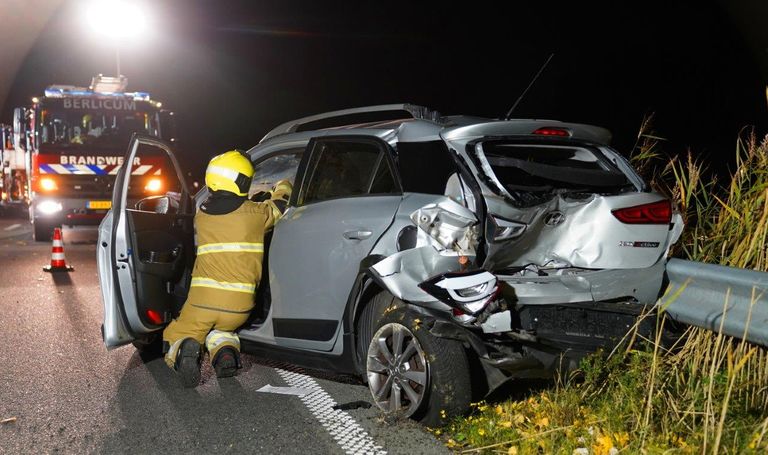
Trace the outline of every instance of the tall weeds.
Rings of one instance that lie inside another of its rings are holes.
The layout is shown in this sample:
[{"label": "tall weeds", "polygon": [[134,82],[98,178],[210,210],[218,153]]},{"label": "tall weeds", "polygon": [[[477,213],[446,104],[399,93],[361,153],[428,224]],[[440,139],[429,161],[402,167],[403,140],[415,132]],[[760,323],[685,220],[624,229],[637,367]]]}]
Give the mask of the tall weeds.
[{"label": "tall weeds", "polygon": [[[662,316],[657,318],[656,340],[645,340],[638,336],[630,337],[634,341],[607,355],[590,356],[582,362],[580,369],[566,381],[522,400],[513,400],[493,406],[483,403],[476,404],[477,411],[465,420],[458,421],[448,428],[448,446],[472,452],[602,454],[621,453],[768,453],[768,350],[706,329],[688,328],[682,336],[670,329],[673,323]],[[682,158],[664,159],[659,150],[659,138],[647,131],[651,122],[645,122],[636,146],[633,161],[655,188],[676,201],[686,222],[686,229],[673,254],[693,260],[759,270],[768,271],[766,240],[768,233],[768,138],[759,141],[753,134],[747,134],[737,140],[735,165],[728,180],[721,184],[712,179],[702,163],[689,154]],[[755,295],[753,305],[768,305],[768,296]],[[659,301],[662,308],[676,296],[666,295]]]}]

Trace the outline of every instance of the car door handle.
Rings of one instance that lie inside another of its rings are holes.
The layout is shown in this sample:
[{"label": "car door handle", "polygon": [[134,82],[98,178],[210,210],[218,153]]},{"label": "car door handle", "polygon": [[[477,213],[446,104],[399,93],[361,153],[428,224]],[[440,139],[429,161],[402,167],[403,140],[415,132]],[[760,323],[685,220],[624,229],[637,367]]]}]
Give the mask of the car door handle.
[{"label": "car door handle", "polygon": [[368,238],[372,235],[372,231],[364,230],[350,230],[352,231],[347,231],[343,233],[344,238],[351,240],[363,240]]}]

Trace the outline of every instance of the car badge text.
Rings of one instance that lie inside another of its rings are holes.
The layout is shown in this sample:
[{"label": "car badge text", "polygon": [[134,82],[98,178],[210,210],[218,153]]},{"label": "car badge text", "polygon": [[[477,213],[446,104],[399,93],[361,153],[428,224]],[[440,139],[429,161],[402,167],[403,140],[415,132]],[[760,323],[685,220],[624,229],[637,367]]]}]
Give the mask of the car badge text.
[{"label": "car badge text", "polygon": [[660,244],[659,242],[643,241],[619,241],[619,246],[622,247],[650,248],[657,248]]}]

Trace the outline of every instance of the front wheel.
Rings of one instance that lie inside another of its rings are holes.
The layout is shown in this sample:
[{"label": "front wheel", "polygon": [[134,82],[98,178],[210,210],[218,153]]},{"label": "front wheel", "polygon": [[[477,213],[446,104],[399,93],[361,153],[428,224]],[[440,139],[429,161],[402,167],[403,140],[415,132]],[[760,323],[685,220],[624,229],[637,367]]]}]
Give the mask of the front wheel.
[{"label": "front wheel", "polygon": [[148,361],[158,357],[162,356],[162,338],[161,333],[152,333],[142,338],[138,338],[131,342],[132,344],[144,361]]},{"label": "front wheel", "polygon": [[54,227],[52,224],[48,223],[39,220],[35,220],[33,224],[33,232],[34,240],[39,242],[46,241],[51,241]]},{"label": "front wheel", "polygon": [[[457,341],[435,337],[422,327],[418,315],[410,311],[406,304],[386,293],[382,293],[374,299],[374,308],[386,307],[381,311],[374,311],[372,328],[374,332],[367,344],[365,364],[368,383],[374,402],[385,413],[415,419],[428,426],[438,426],[444,424],[449,418],[463,414],[468,410],[472,393],[468,360],[463,346]],[[390,301],[389,305],[380,305],[382,300]]]}]

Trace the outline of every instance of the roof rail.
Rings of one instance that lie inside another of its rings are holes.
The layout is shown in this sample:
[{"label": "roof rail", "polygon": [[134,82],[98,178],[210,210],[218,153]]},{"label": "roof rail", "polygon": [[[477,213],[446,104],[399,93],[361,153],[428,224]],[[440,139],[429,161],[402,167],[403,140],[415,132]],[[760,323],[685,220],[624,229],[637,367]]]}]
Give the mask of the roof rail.
[{"label": "roof rail", "polygon": [[[359,123],[357,122],[341,121],[342,117],[354,115],[380,112],[403,111],[407,112],[415,119],[422,119],[437,122],[441,117],[439,113],[422,106],[404,103],[405,104],[392,104],[371,106],[347,109],[328,112],[306,117],[284,123],[271,130],[262,138],[261,142],[280,135],[299,131],[301,126],[314,122],[324,120],[329,120],[335,118],[340,118],[341,124],[331,126],[336,127]],[[365,122],[376,121],[376,119],[367,118]],[[380,120],[393,120],[390,118],[383,118]]]}]

